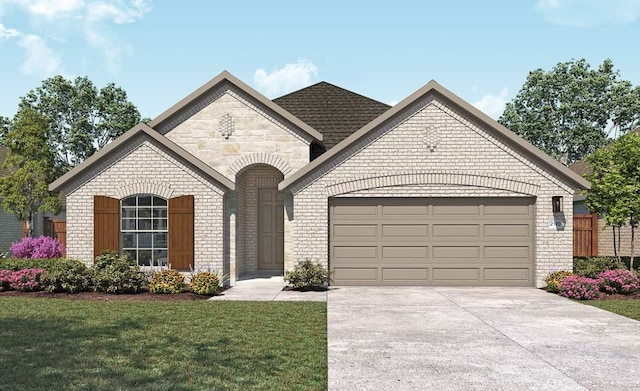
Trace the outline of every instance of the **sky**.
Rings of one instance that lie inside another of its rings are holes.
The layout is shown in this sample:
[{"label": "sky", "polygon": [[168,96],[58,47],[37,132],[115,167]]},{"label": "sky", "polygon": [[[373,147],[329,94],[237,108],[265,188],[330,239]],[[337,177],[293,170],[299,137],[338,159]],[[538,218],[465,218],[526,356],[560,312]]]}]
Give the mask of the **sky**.
[{"label": "sky", "polygon": [[530,71],[540,68],[550,70],[556,63],[584,58],[595,68],[609,57],[623,78],[640,85],[640,0],[405,1],[399,0],[386,2],[325,0],[320,2],[280,1],[59,0],[0,0],[0,115],[14,116],[20,98],[47,78],[59,74],[69,79],[87,75],[99,89],[111,81],[123,88],[144,117],[154,118],[225,69],[272,99],[320,81],[326,81],[388,104],[397,103],[433,79],[494,118],[498,118],[507,102],[517,94]]}]

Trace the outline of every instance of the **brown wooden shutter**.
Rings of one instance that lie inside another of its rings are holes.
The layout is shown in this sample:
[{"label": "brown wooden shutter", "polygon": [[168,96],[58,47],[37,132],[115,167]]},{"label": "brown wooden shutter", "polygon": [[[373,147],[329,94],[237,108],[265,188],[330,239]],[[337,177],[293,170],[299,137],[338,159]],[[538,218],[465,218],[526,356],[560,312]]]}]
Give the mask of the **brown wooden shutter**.
[{"label": "brown wooden shutter", "polygon": [[168,206],[168,249],[169,261],[172,269],[188,269],[193,266],[194,256],[194,196],[190,195],[186,195],[169,199]]},{"label": "brown wooden shutter", "polygon": [[119,251],[119,214],[120,204],[118,199],[102,196],[94,196],[94,258],[101,254],[105,250]]}]

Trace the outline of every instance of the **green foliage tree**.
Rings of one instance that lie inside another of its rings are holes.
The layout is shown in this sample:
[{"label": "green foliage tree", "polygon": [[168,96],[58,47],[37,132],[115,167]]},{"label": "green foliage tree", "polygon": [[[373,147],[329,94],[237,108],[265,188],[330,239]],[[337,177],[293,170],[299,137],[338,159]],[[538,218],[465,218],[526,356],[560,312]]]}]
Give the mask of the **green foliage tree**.
[{"label": "green foliage tree", "polygon": [[55,178],[54,155],[49,146],[47,137],[48,125],[44,117],[36,111],[27,107],[20,110],[16,115],[11,128],[4,139],[8,151],[7,156],[2,165],[10,174],[0,179],[0,196],[2,200],[1,205],[7,212],[13,215],[20,221],[27,221],[28,236],[33,236],[33,224],[36,213],[41,212],[48,212],[57,213],[60,209],[60,198],[48,191],[48,184]]},{"label": "green foliage tree", "polygon": [[140,121],[141,117],[135,105],[128,101],[126,92],[111,82],[99,91],[87,77],[78,77],[73,82],[59,75],[43,81],[41,86],[31,91],[21,100],[20,108],[30,107],[41,113],[49,123],[49,142],[55,154],[55,162],[59,172],[64,173],[90,156],[109,142],[122,134]]},{"label": "green foliage tree", "polygon": [[638,125],[640,113],[640,89],[632,87],[630,82],[620,80],[611,60],[606,60],[596,69],[592,69],[585,59],[557,63],[549,72],[539,69],[530,72],[523,86],[514,99],[507,104],[499,122],[558,160],[567,165],[583,158],[606,144],[608,134],[614,130],[623,134]]},{"label": "green foliage tree", "polygon": [[[620,227],[629,224],[631,230],[630,259],[631,270],[633,271],[635,230],[640,222],[640,136],[636,133],[630,133],[619,138],[607,148],[600,149],[588,158],[593,170],[592,174],[586,176],[591,182],[591,189],[586,202],[591,211],[605,215],[606,227],[613,227],[614,249],[616,257],[620,259]],[[616,227],[618,231],[618,237],[616,242]]]},{"label": "green foliage tree", "polygon": [[4,139],[9,131],[11,127],[11,121],[8,117],[0,116],[0,145],[5,145]]}]

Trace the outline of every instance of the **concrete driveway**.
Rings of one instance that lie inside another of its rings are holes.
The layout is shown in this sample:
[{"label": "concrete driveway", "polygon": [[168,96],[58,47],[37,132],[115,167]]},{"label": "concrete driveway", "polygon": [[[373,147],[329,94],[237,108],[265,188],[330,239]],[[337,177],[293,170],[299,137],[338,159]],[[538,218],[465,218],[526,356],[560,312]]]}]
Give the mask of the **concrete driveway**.
[{"label": "concrete driveway", "polygon": [[575,390],[640,389],[640,322],[562,298],[533,288],[407,288],[337,287],[328,294],[328,353],[330,390],[470,390]]}]

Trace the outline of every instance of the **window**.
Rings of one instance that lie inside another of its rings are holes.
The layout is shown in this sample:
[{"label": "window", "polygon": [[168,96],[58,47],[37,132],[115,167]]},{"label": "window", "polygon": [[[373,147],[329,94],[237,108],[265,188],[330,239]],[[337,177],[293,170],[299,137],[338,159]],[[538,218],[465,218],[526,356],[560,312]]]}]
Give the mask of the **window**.
[{"label": "window", "polygon": [[168,220],[167,199],[149,195],[136,195],[121,200],[121,234],[122,252],[137,262],[141,266],[167,266],[168,252]]}]

